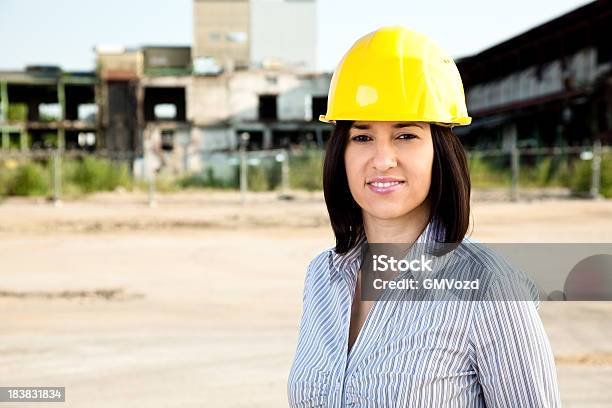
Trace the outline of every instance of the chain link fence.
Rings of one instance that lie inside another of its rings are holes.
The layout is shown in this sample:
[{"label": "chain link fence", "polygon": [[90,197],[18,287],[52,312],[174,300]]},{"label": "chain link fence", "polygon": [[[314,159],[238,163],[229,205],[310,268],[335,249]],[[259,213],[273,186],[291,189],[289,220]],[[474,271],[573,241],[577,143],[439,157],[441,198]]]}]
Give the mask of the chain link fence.
[{"label": "chain link fence", "polygon": [[0,151],[0,196],[35,196],[44,197],[56,203],[60,203],[63,196],[78,197],[97,191],[110,191],[120,188],[133,188],[134,182],[129,164],[136,158],[132,152],[125,152],[73,150],[45,149],[37,149],[28,151],[8,150]]},{"label": "chain link fence", "polygon": [[[111,191],[118,188],[147,190],[149,204],[154,205],[157,191],[174,191],[187,188],[207,188],[237,190],[241,192],[241,200],[245,202],[249,191],[278,191],[281,198],[290,198],[290,190],[318,191],[322,189],[322,173],[324,150],[311,146],[297,148],[253,151],[240,150],[229,152],[192,152],[199,163],[197,170],[174,173],[164,172],[162,168],[155,168],[149,154],[138,157],[132,152],[125,152],[65,150],[0,151],[0,196],[43,196],[54,202],[61,202],[62,197],[71,198],[97,191]],[[570,195],[595,198],[612,197],[612,148],[596,143],[591,146],[575,146],[547,148],[525,148],[510,150],[473,150],[467,152],[473,189],[492,189],[506,191],[508,200],[518,200],[523,192],[530,190],[562,189]],[[186,157],[184,162],[191,162],[194,157]]]},{"label": "chain link fence", "polygon": [[596,142],[591,146],[573,146],[542,148],[517,148],[510,150],[475,150],[467,152],[469,163],[472,186],[477,189],[500,188],[506,189],[509,200],[517,200],[522,192],[530,190],[555,189],[564,189],[572,196],[598,198],[612,198],[612,151],[609,146],[602,146],[600,142]]}]

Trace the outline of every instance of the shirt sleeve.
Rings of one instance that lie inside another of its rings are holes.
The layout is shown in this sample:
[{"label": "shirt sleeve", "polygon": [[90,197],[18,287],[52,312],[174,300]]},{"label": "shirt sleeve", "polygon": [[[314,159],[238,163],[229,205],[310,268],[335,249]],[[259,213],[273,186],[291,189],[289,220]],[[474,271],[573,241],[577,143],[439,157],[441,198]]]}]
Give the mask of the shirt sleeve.
[{"label": "shirt sleeve", "polygon": [[473,326],[471,338],[475,356],[475,364],[487,407],[561,407],[554,356],[548,338],[537,310],[540,302],[528,301],[500,301],[485,300],[475,302]]}]

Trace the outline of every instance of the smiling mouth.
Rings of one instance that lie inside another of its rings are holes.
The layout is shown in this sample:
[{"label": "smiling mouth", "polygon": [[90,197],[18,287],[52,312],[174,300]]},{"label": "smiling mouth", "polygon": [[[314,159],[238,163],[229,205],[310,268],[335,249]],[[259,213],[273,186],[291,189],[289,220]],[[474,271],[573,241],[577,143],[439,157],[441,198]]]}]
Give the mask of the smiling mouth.
[{"label": "smiling mouth", "polygon": [[405,182],[403,181],[395,181],[391,182],[371,182],[367,183],[367,184],[377,188],[385,188],[397,185],[402,184]]}]

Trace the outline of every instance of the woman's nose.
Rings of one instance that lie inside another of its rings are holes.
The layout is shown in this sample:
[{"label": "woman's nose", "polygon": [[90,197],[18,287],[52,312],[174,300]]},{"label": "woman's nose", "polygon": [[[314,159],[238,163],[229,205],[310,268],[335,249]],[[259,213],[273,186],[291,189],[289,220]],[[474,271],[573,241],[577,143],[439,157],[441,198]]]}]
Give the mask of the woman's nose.
[{"label": "woman's nose", "polygon": [[373,159],[373,165],[376,170],[380,171],[384,171],[397,166],[397,160],[396,153],[394,148],[391,144],[385,143],[377,146],[376,147],[375,155]]}]

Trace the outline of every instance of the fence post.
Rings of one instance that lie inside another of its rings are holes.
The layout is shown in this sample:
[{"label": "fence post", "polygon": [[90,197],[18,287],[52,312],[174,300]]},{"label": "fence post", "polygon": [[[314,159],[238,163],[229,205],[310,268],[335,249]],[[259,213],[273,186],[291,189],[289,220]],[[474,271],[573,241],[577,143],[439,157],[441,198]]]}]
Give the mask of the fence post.
[{"label": "fence post", "polygon": [[511,201],[518,201],[519,174],[519,167],[520,169],[519,162],[520,159],[519,154],[519,150],[516,145],[513,145],[511,149],[511,169],[512,173],[511,184]]},{"label": "fence post", "polygon": [[143,151],[143,172],[142,176],[146,178],[148,190],[148,206],[151,208],[158,206],[155,199],[155,172],[153,168],[150,155],[153,153],[151,147],[152,141],[147,139],[143,141],[144,148]]},{"label": "fence post", "polygon": [[156,207],[157,205],[155,197],[155,193],[156,175],[155,171],[151,167],[149,170],[149,175],[148,180],[149,178],[148,187],[148,203],[149,207]]},{"label": "fence post", "polygon": [[249,132],[243,132],[240,136],[240,156],[241,160],[240,171],[240,191],[241,203],[244,204],[246,203],[246,195],[248,187],[248,177],[247,173],[248,169],[247,163],[246,146],[250,137]]},{"label": "fence post", "polygon": [[60,147],[55,147],[53,155],[53,195],[52,199],[54,206],[58,207],[62,205],[61,198],[61,162]]},{"label": "fence post", "polygon": [[591,198],[596,199],[600,199],[601,170],[602,148],[601,140],[597,139],[593,143],[593,156],[591,164],[591,183],[590,194]]},{"label": "fence post", "polygon": [[283,149],[282,173],[282,194],[285,198],[288,194],[289,190],[289,153],[287,148]]},{"label": "fence post", "polygon": [[[9,121],[9,113],[8,86],[7,81],[0,81],[0,110],[2,114],[1,118],[5,123]],[[9,134],[7,129],[4,125],[0,130],[1,140],[1,149],[8,149],[10,142]]]}]

